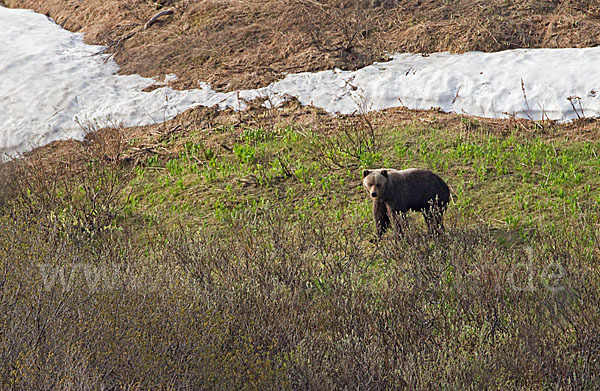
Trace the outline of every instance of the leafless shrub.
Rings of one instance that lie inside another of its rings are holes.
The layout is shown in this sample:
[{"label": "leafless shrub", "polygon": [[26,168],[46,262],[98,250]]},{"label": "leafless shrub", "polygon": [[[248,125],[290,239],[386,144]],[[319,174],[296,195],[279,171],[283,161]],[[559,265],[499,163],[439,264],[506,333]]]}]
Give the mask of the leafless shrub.
[{"label": "leafless shrub", "polygon": [[81,145],[76,146],[71,157],[57,162],[38,153],[12,163],[14,167],[10,175],[11,188],[14,196],[14,202],[34,215],[42,213],[47,214],[52,219],[57,219],[64,224],[78,226],[82,231],[93,232],[109,227],[128,202],[124,190],[128,183],[129,172],[123,168],[125,143],[118,129],[108,129],[101,131],[92,130]]},{"label": "leafless shrub", "polygon": [[[390,236],[374,248],[366,244],[368,225],[353,233],[346,224],[330,224],[320,215],[299,222],[287,221],[284,210],[241,216],[233,237],[225,233],[186,239],[173,242],[177,261],[194,275],[206,291],[205,298],[212,303],[219,302],[220,310],[243,322],[243,328],[257,341],[276,340],[274,354],[291,358],[286,371],[293,388],[343,388],[358,384],[376,388],[403,387],[425,389],[436,383],[462,388],[475,383],[483,387],[495,385],[498,379],[487,369],[500,364],[521,387],[535,382],[515,360],[535,356],[536,368],[557,385],[576,380],[581,385],[598,380],[589,370],[597,364],[592,357],[597,350],[596,341],[589,331],[595,327],[578,291],[586,283],[575,276],[580,265],[571,267],[569,259],[561,259],[564,275],[548,267],[548,259],[574,250],[543,250],[550,234],[539,234],[531,251],[506,250],[487,228],[464,229],[452,225],[447,233],[433,238],[410,229],[402,238]],[[567,374],[572,364],[568,353],[558,346],[545,354],[543,330],[556,336],[572,327],[579,328],[585,324],[586,331],[579,337],[578,349],[586,364],[578,369],[579,376],[585,373],[585,381]],[[487,358],[474,367],[467,357],[457,351],[461,338],[480,340],[472,348]],[[446,362],[442,371],[438,359],[442,351]],[[527,287],[531,278],[533,289]]]},{"label": "leafless shrub", "polygon": [[[352,63],[360,64],[366,61],[366,56],[362,51],[364,47],[364,40],[379,29],[378,21],[383,9],[381,2],[356,0],[350,1],[329,1],[295,0],[295,6],[302,10],[302,23],[310,27],[305,30],[310,35],[312,44],[320,51],[343,60],[340,66],[344,67],[345,59],[352,58]],[[325,19],[330,23],[320,23]]]},{"label": "leafless shrub", "polygon": [[333,137],[322,136],[321,143],[318,147],[317,157],[320,163],[326,167],[334,169],[343,168],[348,168],[355,169],[362,166],[368,166],[380,158],[381,138],[381,130],[375,126],[375,119],[376,113],[368,112],[362,106],[356,114],[340,119],[338,126],[339,130],[337,135]]}]

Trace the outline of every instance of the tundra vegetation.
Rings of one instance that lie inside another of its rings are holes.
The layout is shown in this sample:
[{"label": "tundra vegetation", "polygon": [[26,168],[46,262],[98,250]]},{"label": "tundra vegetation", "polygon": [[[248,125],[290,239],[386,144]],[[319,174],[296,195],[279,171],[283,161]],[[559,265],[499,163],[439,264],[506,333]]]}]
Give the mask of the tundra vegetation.
[{"label": "tundra vegetation", "polygon": [[[134,129],[103,128],[102,124],[89,124],[89,136],[82,142],[59,142],[37,150],[19,160],[0,165],[0,388],[9,390],[340,389],[600,389],[600,139],[598,121],[583,118],[568,125],[512,119],[502,121],[398,109],[336,118],[289,101],[281,110],[255,106],[242,113],[196,108],[164,124]],[[32,7],[72,30],[85,32],[88,42],[106,45],[123,70],[150,76],[177,73],[176,87],[191,87],[198,80],[208,80],[219,90],[263,86],[289,72],[358,67],[394,51],[418,52],[483,50],[490,51],[519,47],[565,47],[598,45],[600,11],[595,1],[446,1],[200,1],[92,0],[83,2],[3,0],[7,6]],[[362,170],[381,167],[422,167],[436,172],[451,186],[453,199],[444,215],[445,232],[432,238],[418,213],[410,214],[402,238],[389,233],[375,245],[371,203],[361,186]],[[145,30],[144,24],[160,10],[175,10]]]},{"label": "tundra vegetation", "polygon": [[[192,112],[135,137],[117,129],[93,130],[85,143],[67,143],[70,152],[58,158],[51,147],[2,167],[0,235],[0,380],[4,389],[334,389],[357,387],[376,389],[414,388],[593,389],[599,385],[600,285],[599,263],[600,141],[586,122],[565,126],[524,122],[502,123],[423,112],[397,126],[393,112],[332,118],[308,108],[313,126],[304,126],[301,120],[284,123],[265,108],[262,114],[239,119],[237,113],[221,114],[209,126]],[[370,202],[361,186],[363,167],[426,167],[442,175],[453,189],[453,200],[446,214],[446,233],[432,238],[417,213],[410,216],[402,239],[390,233],[374,245]]]}]

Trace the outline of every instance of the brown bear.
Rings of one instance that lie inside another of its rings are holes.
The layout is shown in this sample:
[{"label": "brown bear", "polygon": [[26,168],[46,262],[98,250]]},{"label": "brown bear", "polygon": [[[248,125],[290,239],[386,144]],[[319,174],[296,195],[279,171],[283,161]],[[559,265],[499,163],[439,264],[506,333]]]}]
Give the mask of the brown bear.
[{"label": "brown bear", "polygon": [[363,184],[373,201],[374,208],[373,212],[377,230],[377,237],[380,238],[388,228],[390,221],[394,220],[399,233],[401,232],[400,221],[409,210],[422,212],[430,233],[435,234],[442,232],[444,228],[442,218],[444,212],[450,199],[450,193],[448,185],[438,176],[429,170],[412,168],[403,170],[387,169],[363,170]]}]

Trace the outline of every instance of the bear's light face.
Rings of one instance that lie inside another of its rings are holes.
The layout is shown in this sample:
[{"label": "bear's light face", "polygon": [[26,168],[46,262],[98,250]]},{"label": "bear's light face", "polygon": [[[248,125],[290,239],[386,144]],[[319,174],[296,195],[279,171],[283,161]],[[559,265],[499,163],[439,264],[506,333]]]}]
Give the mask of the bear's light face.
[{"label": "bear's light face", "polygon": [[384,192],[387,181],[387,170],[377,171],[373,171],[365,170],[363,173],[363,185],[369,194],[371,198],[376,199],[382,196]]}]

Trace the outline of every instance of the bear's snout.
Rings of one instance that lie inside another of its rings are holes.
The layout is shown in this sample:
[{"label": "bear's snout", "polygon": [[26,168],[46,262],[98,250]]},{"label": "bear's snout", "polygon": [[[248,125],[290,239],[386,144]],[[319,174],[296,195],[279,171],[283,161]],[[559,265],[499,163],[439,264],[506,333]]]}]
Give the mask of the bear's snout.
[{"label": "bear's snout", "polygon": [[376,192],[372,192],[371,195],[371,197],[376,198],[377,197],[377,193]]}]

